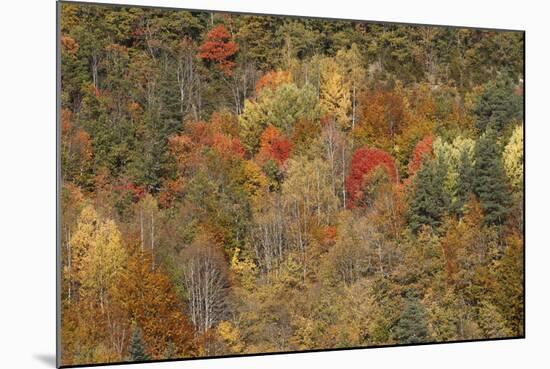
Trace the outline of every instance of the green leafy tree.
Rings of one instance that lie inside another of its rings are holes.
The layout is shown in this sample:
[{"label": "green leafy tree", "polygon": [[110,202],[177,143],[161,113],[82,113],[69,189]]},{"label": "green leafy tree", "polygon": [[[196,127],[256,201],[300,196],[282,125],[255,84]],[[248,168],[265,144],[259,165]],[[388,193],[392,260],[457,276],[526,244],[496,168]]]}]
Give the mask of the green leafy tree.
[{"label": "green leafy tree", "polygon": [[299,88],[293,83],[280,85],[276,90],[267,89],[263,89],[255,101],[251,100],[245,101],[244,112],[239,117],[239,121],[241,128],[241,136],[242,142],[247,151],[251,153],[255,153],[259,146],[261,135],[267,125],[270,124],[279,129],[288,135],[292,134],[294,126],[298,121],[303,119],[310,120],[316,120],[319,116],[319,111],[315,89],[309,84]]},{"label": "green leafy tree", "polygon": [[273,37],[276,32],[277,27],[283,20],[278,17],[252,16],[243,16],[234,20],[238,29],[236,33],[236,40],[239,45],[239,57],[244,64],[252,62],[258,68],[262,70],[273,69],[276,65],[279,39],[277,37]]}]

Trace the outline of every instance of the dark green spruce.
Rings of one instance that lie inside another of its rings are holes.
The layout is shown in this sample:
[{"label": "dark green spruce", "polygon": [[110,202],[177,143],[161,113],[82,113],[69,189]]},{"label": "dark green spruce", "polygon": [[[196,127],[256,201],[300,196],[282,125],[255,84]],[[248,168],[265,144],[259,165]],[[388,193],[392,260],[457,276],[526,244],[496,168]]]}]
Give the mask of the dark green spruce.
[{"label": "dark green spruce", "polygon": [[503,224],[510,209],[510,195],[507,186],[506,177],[503,166],[502,159],[498,146],[496,132],[490,127],[477,142],[475,150],[474,181],[474,185],[475,193],[479,199],[485,214],[485,220],[488,225],[496,225]]},{"label": "dark green spruce", "polygon": [[412,344],[426,342],[429,338],[429,333],[426,318],[426,313],[424,307],[418,298],[409,297],[401,314],[398,322],[394,330],[394,339],[399,343]]},{"label": "dark green spruce", "polygon": [[145,361],[151,358],[146,354],[140,328],[138,327],[134,327],[132,336],[130,344],[128,349],[129,357],[131,361]]},{"label": "dark green spruce", "polygon": [[441,225],[443,217],[448,210],[449,204],[449,200],[444,188],[444,181],[446,177],[446,168],[442,158],[429,160],[425,158],[422,165],[415,178],[415,192],[411,199],[409,214],[409,224],[414,233],[418,232],[423,225],[428,225],[435,229]]},{"label": "dark green spruce", "polygon": [[469,199],[472,195],[474,190],[474,177],[473,164],[469,154],[466,149],[461,152],[460,159],[458,165],[458,173],[457,184],[456,201],[453,206],[453,212],[459,216],[463,215],[463,210],[464,206]]}]

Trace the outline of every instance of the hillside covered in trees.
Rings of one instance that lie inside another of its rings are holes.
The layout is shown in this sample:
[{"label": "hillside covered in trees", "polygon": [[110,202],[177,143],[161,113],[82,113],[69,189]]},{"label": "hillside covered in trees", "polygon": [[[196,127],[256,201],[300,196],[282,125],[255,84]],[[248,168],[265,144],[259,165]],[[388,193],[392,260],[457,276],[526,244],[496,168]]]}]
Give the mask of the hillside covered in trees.
[{"label": "hillside covered in trees", "polygon": [[64,365],[448,341],[524,336],[523,33],[244,15],[62,3],[61,8],[61,266],[61,358]]}]

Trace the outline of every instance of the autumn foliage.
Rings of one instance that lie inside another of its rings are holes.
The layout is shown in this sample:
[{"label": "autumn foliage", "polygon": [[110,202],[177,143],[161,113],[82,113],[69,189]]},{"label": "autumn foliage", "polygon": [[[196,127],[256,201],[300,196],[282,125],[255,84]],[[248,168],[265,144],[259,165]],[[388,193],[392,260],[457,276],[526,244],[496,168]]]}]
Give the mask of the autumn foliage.
[{"label": "autumn foliage", "polygon": [[232,70],[235,64],[231,59],[238,50],[238,45],[233,41],[231,41],[231,37],[224,25],[218,25],[209,31],[206,36],[206,41],[199,47],[199,57],[206,60],[214,63],[224,74],[229,76],[232,74]]},{"label": "autumn foliage", "polygon": [[239,139],[236,134],[236,123],[232,120],[231,116],[218,113],[214,113],[209,122],[187,122],[185,131],[181,134],[172,136],[168,139],[168,144],[170,152],[177,164],[178,169],[183,172],[191,167],[195,167],[204,161],[202,148],[211,148],[223,159],[244,158],[244,149]]},{"label": "autumn foliage", "polygon": [[425,157],[431,156],[433,152],[433,136],[428,135],[418,142],[415,147],[408,165],[408,172],[409,176],[414,175],[420,168]]},{"label": "autumn foliage", "polygon": [[350,197],[348,207],[354,207],[362,186],[364,185],[365,178],[379,168],[383,169],[390,180],[394,182],[398,180],[397,170],[394,159],[385,151],[375,148],[364,146],[356,151],[353,155],[351,162],[349,173],[346,179],[346,190]]},{"label": "autumn foliage", "polygon": [[[124,275],[119,288],[120,298],[124,301],[127,312],[133,321],[142,328],[147,353],[154,359],[162,359],[166,354],[166,348],[172,344],[174,348],[174,355],[182,356],[195,351],[197,346],[194,340],[192,326],[183,312],[183,308],[166,273],[159,269],[151,270],[151,255],[137,252],[128,259],[127,271]],[[159,321],[158,316],[164,317]]]},{"label": "autumn foliage", "polygon": [[255,88],[256,93],[259,93],[262,89],[267,88],[274,90],[280,85],[286,83],[291,83],[291,78],[289,72],[285,71],[269,71],[260,78],[257,82]]},{"label": "autumn foliage", "polygon": [[289,157],[291,152],[292,146],[289,140],[281,134],[278,129],[270,125],[263,131],[260,141],[260,149],[257,157],[260,162],[264,162],[268,160],[274,160],[278,165],[282,165]]},{"label": "autumn foliage", "polygon": [[[58,264],[60,268],[60,366],[65,366],[326,349],[472,340],[523,336],[524,129],[520,102],[524,33],[416,26],[321,22],[305,19],[62,3],[60,7],[60,162],[61,172]],[[483,127],[496,124],[501,128],[483,132]],[[495,86],[495,79],[508,79]]]},{"label": "autumn foliage", "polygon": [[411,120],[411,115],[405,99],[400,90],[389,90],[378,88],[374,90],[366,92],[359,97],[359,114],[361,118],[361,123],[355,128],[355,134],[359,139],[373,141],[375,145],[383,149],[389,150],[393,149],[397,138],[405,129],[409,124]]}]

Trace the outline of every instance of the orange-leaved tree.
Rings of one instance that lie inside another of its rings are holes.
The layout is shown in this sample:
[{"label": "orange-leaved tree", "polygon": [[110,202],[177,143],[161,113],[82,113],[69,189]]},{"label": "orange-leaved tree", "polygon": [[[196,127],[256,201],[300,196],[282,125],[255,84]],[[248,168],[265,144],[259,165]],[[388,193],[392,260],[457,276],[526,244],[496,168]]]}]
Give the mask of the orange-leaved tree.
[{"label": "orange-leaved tree", "polygon": [[231,36],[224,25],[220,24],[209,31],[206,36],[206,41],[199,47],[199,57],[215,64],[225,75],[229,76],[232,74],[232,70],[235,64],[231,59],[235,55],[238,50],[238,46],[235,42],[231,40]]},{"label": "orange-leaved tree", "polygon": [[270,160],[274,160],[280,167],[289,157],[291,152],[292,146],[290,141],[280,133],[278,129],[270,125],[264,130],[260,139],[260,149],[257,157],[260,162],[264,162]]},{"label": "orange-leaved tree", "polygon": [[286,83],[291,83],[291,77],[289,72],[285,71],[269,71],[262,76],[257,82],[255,88],[256,93],[259,93],[262,89],[267,88],[274,90],[280,85]]}]

